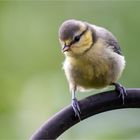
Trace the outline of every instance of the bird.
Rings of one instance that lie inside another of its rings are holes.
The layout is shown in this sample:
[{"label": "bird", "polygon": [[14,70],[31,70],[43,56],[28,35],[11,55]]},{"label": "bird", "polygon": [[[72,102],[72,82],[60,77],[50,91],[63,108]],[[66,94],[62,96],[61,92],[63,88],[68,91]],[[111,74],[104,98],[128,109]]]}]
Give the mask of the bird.
[{"label": "bird", "polygon": [[76,97],[76,91],[85,92],[89,90],[100,89],[110,86],[115,86],[115,90],[119,93],[119,97],[121,97],[124,105],[125,98],[127,94],[126,90],[121,84],[117,82],[119,78],[120,78],[125,67],[125,58],[122,52],[118,42],[116,38],[110,31],[103,27],[98,26],[84,21],[73,19],[68,19],[61,24],[58,33],[59,39],[61,46],[61,50],[65,57],[65,59],[63,63],[63,67],[69,86],[70,91],[72,95],[70,96],[72,97],[71,104],[76,116],[80,119],[81,110]]}]

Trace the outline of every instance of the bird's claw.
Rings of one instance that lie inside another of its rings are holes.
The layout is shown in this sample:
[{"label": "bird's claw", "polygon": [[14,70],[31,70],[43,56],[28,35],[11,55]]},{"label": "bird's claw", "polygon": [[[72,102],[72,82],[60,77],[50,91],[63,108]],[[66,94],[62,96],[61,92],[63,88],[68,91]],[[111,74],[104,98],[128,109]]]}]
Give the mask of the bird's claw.
[{"label": "bird's claw", "polygon": [[72,107],[75,113],[75,116],[78,116],[79,120],[81,120],[80,115],[81,113],[80,108],[78,102],[76,98],[75,98],[73,99],[72,100]]},{"label": "bird's claw", "polygon": [[113,84],[115,85],[115,89],[118,93],[119,91],[119,97],[123,99],[122,100],[123,104],[125,104],[125,98],[127,95],[126,89],[121,85],[118,83]]}]

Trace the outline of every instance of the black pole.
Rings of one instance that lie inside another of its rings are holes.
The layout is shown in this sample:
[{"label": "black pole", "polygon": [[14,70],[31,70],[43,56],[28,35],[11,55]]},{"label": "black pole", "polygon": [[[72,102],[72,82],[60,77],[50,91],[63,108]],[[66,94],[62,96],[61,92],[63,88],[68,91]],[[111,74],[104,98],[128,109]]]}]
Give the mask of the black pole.
[{"label": "black pole", "polygon": [[[140,88],[136,88],[138,89],[127,89],[127,92],[128,94],[125,99],[125,104],[122,104],[122,99],[118,97],[118,93],[115,92],[117,91],[110,91],[104,92],[94,95],[88,97],[84,99],[79,101],[79,103],[81,111],[81,120],[83,120],[93,115],[103,112],[116,109],[127,108],[140,108]],[[40,127],[33,135],[30,140],[41,140],[54,139],[58,138],[61,134],[74,125],[79,122],[79,120],[75,115],[71,106],[67,106],[69,107],[66,107],[59,112],[57,113]]]}]

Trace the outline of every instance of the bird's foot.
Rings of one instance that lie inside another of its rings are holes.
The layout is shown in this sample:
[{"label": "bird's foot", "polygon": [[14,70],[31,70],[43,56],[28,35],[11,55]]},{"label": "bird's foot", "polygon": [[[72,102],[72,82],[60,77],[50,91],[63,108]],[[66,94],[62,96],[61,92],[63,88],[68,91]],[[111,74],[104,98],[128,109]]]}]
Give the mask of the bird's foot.
[{"label": "bird's foot", "polygon": [[113,83],[114,87],[115,85],[115,89],[118,93],[119,91],[119,97],[123,99],[122,100],[123,104],[125,104],[125,98],[127,95],[126,89],[120,84],[118,83]]},{"label": "bird's foot", "polygon": [[72,99],[72,107],[75,113],[75,117],[76,115],[79,119],[80,120],[81,120],[80,115],[81,113],[80,108],[78,102],[76,98]]}]

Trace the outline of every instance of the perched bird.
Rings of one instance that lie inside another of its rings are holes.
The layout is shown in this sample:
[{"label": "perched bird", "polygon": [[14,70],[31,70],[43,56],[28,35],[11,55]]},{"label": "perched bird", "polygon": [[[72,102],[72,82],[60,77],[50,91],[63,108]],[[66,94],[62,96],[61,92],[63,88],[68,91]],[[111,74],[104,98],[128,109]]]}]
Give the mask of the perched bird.
[{"label": "perched bird", "polygon": [[60,26],[59,33],[59,39],[62,46],[62,52],[63,52],[65,56],[65,60],[63,64],[63,68],[65,72],[65,74],[69,84],[70,91],[72,94],[72,106],[76,115],[80,118],[80,109],[75,93],[77,90],[81,91],[85,91],[91,89],[98,89],[106,87],[110,85],[114,85],[116,90],[117,90],[122,98],[124,104],[125,95],[126,97],[126,92],[125,88],[118,83],[116,82],[120,77],[124,69],[125,65],[125,60],[117,40],[111,32],[104,28],[85,22],[77,20],[72,19],[66,21]]}]

